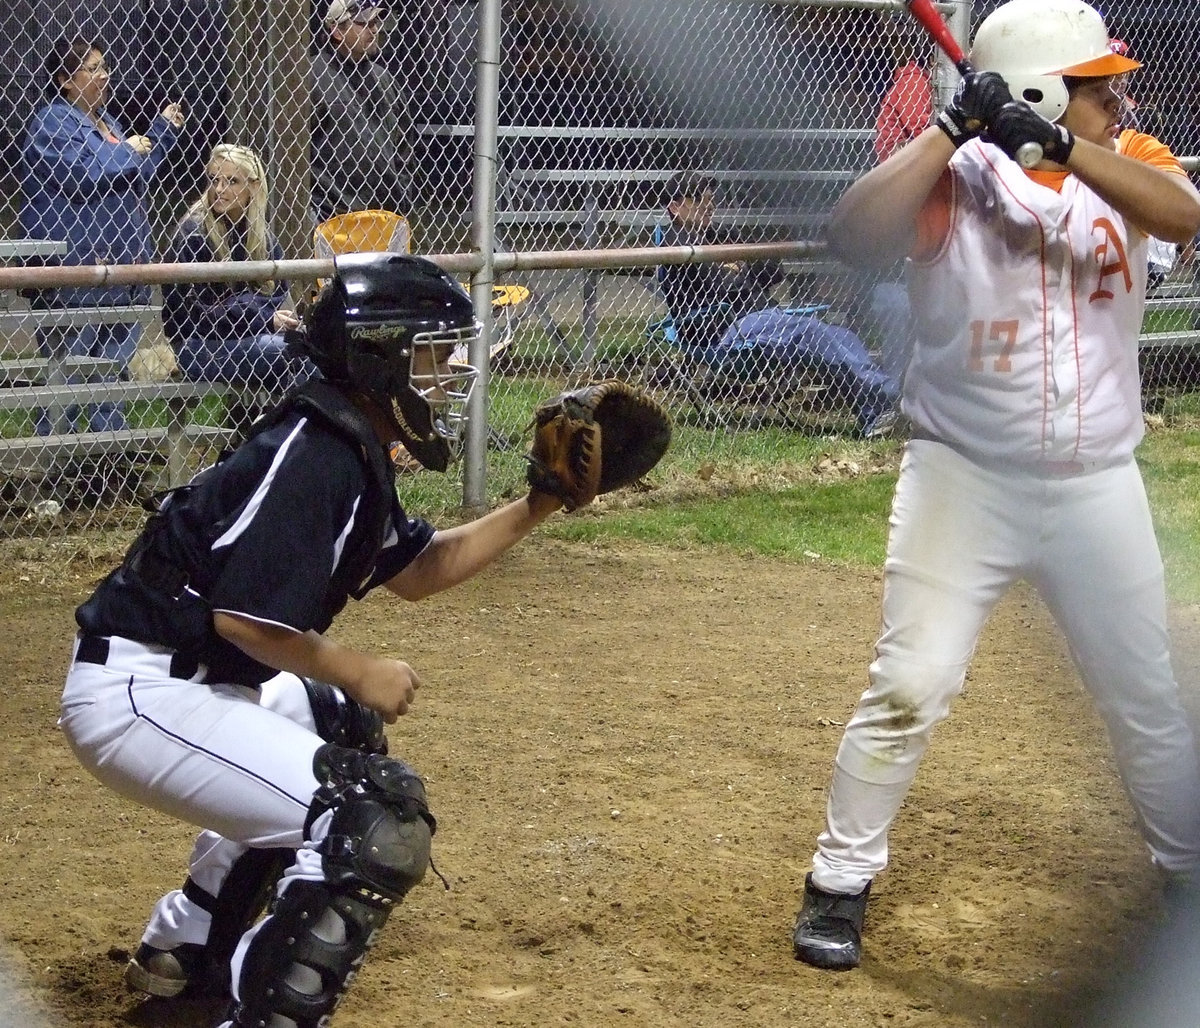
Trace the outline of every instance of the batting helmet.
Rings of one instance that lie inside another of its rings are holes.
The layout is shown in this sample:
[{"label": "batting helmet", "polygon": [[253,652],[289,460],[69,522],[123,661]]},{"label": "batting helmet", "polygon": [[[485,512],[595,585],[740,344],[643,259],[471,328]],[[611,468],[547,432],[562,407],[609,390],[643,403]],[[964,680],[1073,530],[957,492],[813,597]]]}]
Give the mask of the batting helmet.
[{"label": "batting helmet", "polygon": [[1101,14],[1082,0],[1011,0],[986,17],[977,30],[971,53],[972,63],[982,71],[996,71],[1004,77],[1014,97],[1025,101],[1047,120],[1058,121],[1070,101],[1063,77],[1106,77],[1129,73],[1141,64],[1110,48],[1110,37]]},{"label": "batting helmet", "polygon": [[443,472],[458,449],[466,419],[466,406],[479,371],[466,363],[447,363],[453,349],[478,337],[481,326],[476,321],[470,297],[456,281],[429,259],[394,253],[360,253],[337,257],[334,276],[326,282],[306,313],[305,328],[294,348],[310,358],[328,382],[354,388],[391,414],[400,442],[426,468]]}]

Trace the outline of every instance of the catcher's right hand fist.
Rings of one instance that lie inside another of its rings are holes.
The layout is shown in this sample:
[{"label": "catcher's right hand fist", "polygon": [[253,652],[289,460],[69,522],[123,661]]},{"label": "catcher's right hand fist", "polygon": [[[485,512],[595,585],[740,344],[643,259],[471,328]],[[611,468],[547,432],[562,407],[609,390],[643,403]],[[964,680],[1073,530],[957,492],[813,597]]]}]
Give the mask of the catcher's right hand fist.
[{"label": "catcher's right hand fist", "polygon": [[1013,100],[1007,83],[998,72],[972,72],[963,77],[949,105],[938,115],[936,123],[957,147],[982,133],[1005,104]]},{"label": "catcher's right hand fist", "polygon": [[644,392],[620,381],[610,380],[568,391],[538,406],[534,415],[534,440],[528,457],[527,481],[532,489],[560,498],[567,512],[590,503],[598,495],[637,481],[657,464],[670,444],[671,422],[664,408]]}]

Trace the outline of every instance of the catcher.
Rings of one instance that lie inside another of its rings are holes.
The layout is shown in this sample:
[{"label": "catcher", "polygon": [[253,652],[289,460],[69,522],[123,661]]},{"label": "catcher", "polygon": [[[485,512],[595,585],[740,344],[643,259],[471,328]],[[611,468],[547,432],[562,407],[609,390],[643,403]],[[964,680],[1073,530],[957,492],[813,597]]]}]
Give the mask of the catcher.
[{"label": "catcher", "polygon": [[[228,988],[233,998],[224,1026],[325,1025],[392,909],[426,874],[436,822],[415,769],[388,755],[383,726],[407,712],[421,683],[417,671],[403,660],[356,651],[324,634],[346,603],[380,585],[407,601],[421,599],[472,577],[566,503],[575,507],[628,480],[605,465],[604,420],[636,404],[654,455],[628,464],[641,474],[660,456],[670,431],[660,410],[619,385],[602,385],[559,398],[562,413],[542,412],[529,494],[466,524],[443,530],[405,514],[397,499],[388,446],[397,439],[427,468],[444,471],[457,444],[477,369],[448,361],[452,349],[478,333],[470,300],[459,285],[428,260],[393,253],[344,256],[310,308],[297,347],[324,376],[299,387],[255,424],[243,445],[164,499],[124,558],[75,613],[79,631],[62,699],[61,727],[84,768],[120,794],[201,827],[184,885],[160,899],[126,972],[129,985],[159,997]],[[613,436],[635,452],[627,427]],[[253,924],[272,888],[269,915]]]}]

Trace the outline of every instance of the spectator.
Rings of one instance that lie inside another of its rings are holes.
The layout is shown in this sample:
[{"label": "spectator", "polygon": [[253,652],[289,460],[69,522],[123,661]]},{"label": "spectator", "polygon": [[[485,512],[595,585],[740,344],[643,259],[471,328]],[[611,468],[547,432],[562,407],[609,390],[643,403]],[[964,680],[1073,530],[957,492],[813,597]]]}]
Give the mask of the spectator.
[{"label": "spectator", "polygon": [[[1113,86],[1121,92],[1120,127],[1146,133],[1161,138],[1162,132],[1161,120],[1154,106],[1143,107],[1132,94],[1129,89],[1131,72],[1117,77]],[[1150,236],[1148,240],[1148,267],[1147,292],[1153,292],[1172,274],[1178,260],[1180,250],[1179,245]],[[1116,55],[1132,59],[1129,45],[1124,40],[1115,37],[1109,40],[1109,49]]]},{"label": "spectator", "polygon": [[[286,355],[284,333],[299,326],[297,315],[285,305],[289,292],[285,281],[268,279],[255,282],[220,282],[173,284],[164,287],[164,328],[187,379],[226,382],[256,391],[277,392],[293,384],[302,365]],[[180,221],[172,242],[172,260],[182,262],[282,260],[282,249],[267,226],[268,187],[263,165],[253,149],[223,143],[213,148],[207,168],[209,185]]]},{"label": "spectator", "polygon": [[324,17],[327,38],[312,58],[313,88],[312,154],[313,200],[318,222],[352,211],[377,209],[410,214],[412,171],[411,113],[394,75],[377,62],[385,8],[368,0],[332,0]]},{"label": "spectator", "polygon": [[923,63],[911,57],[895,70],[892,82],[882,101],[876,116],[874,150],[878,161],[883,161],[922,132],[930,124],[932,116],[933,92],[928,58]]},{"label": "spectator", "polygon": [[[1162,111],[1152,94],[1144,94],[1140,91],[1137,99],[1130,90],[1130,74],[1118,78],[1114,88],[1124,91],[1122,99],[1121,128],[1134,130],[1152,135],[1165,141],[1168,130]],[[1115,37],[1109,40],[1109,49],[1118,56],[1134,59],[1130,47],[1124,40]],[[1185,156],[1185,152],[1181,150],[1178,155]]]},{"label": "spectator", "polygon": [[[928,54],[921,60],[911,55],[894,72],[892,84],[884,96],[877,114],[874,150],[878,161],[882,162],[921,133],[932,121],[933,91],[931,75],[932,55]],[[912,347],[914,332],[912,314],[904,278],[904,266],[902,261],[884,272],[871,285],[869,311],[875,330],[883,341],[881,349],[881,367],[899,393]]]},{"label": "spectator", "polygon": [[1147,251],[1148,263],[1147,292],[1151,292],[1159,288],[1172,274],[1178,262],[1181,249],[1181,245],[1151,236],[1148,240],[1148,247]]},{"label": "spectator", "polygon": [[[887,436],[895,426],[897,391],[874,363],[862,341],[851,330],[779,308],[770,297],[769,288],[781,278],[779,266],[771,262],[739,262],[725,265],[709,264],[663,265],[660,276],[669,310],[677,325],[679,346],[716,372],[741,376],[765,363],[818,368],[828,372],[853,407],[859,431],[867,438]],[[664,246],[691,246],[717,242],[711,226],[715,210],[715,182],[707,175],[681,171],[670,179],[667,212],[670,222],[661,239]]]},{"label": "spectator", "polygon": [[[179,103],[168,103],[151,124],[146,135],[130,134],[104,109],[112,81],[103,50],[97,42],[80,36],[56,39],[45,62],[50,100],[33,115],[25,138],[22,155],[20,224],[27,237],[65,241],[65,265],[144,263],[153,253],[146,194],[168,151],[173,147],[184,119]],[[103,358],[117,363],[121,379],[140,339],[140,324],[92,324],[78,330],[44,330],[39,333],[39,347],[46,356],[63,355]],[[68,287],[43,294],[44,303],[59,307],[147,304],[151,291],[145,286]],[[122,404],[107,402],[89,405],[86,414],[91,431],[114,431],[126,428]],[[36,413],[35,430],[39,435],[75,430],[80,410],[68,406],[63,424],[54,424],[44,410]]]}]

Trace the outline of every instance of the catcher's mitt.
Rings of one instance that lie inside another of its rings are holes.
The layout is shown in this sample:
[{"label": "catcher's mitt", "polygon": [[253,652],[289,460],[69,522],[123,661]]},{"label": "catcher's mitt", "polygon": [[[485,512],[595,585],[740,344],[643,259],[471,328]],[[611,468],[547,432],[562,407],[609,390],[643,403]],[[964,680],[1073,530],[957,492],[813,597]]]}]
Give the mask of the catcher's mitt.
[{"label": "catcher's mitt", "polygon": [[623,382],[614,380],[594,383],[568,391],[539,405],[534,414],[534,436],[527,471],[527,482],[533,489],[559,497],[568,512],[591,502],[595,496],[635,482],[651,470],[665,453],[671,438],[671,420],[665,409],[647,394]]}]

